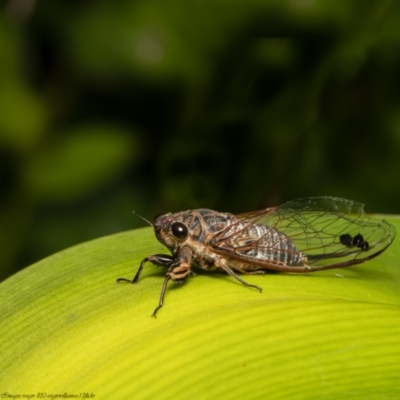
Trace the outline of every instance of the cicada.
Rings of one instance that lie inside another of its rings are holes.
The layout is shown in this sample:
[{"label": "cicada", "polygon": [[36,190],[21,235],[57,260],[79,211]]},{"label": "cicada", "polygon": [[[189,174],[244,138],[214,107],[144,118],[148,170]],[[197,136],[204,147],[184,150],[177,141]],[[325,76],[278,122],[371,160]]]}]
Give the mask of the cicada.
[{"label": "cicada", "polygon": [[270,270],[294,273],[304,273],[351,266],[362,263],[377,256],[390,246],[395,237],[395,228],[385,221],[372,219],[364,213],[362,204],[343,199],[330,197],[317,197],[291,201],[279,206],[237,215],[218,212],[208,209],[199,209],[173,213],[161,214],[155,217],[153,225],[157,239],[168,248],[171,254],[153,254],[143,259],[136,274],[133,279],[119,278],[117,282],[123,281],[133,283],[138,281],[144,266],[148,262],[167,269],[158,304],[152,315],[155,317],[158,310],[163,306],[168,281],[184,282],[196,267],[206,271],[219,270],[227,273],[245,286],[262,291],[261,287],[246,282],[239,274],[263,274]]}]

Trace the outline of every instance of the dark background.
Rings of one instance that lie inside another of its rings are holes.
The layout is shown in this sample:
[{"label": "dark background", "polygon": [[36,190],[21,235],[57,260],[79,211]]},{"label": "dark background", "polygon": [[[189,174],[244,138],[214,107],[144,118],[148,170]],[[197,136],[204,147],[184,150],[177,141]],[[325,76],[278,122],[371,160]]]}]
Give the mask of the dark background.
[{"label": "dark background", "polygon": [[0,17],[0,255],[1,279],[21,268],[64,248],[87,240],[144,225],[143,221],[133,215],[132,210],[151,220],[156,213],[202,207],[237,213],[275,205],[295,198],[320,195],[340,196],[366,203],[368,212],[399,213],[400,133],[400,7],[398,1],[316,1],[312,0],[240,1],[204,0],[158,1],[10,0],[2,3],[4,11]]}]

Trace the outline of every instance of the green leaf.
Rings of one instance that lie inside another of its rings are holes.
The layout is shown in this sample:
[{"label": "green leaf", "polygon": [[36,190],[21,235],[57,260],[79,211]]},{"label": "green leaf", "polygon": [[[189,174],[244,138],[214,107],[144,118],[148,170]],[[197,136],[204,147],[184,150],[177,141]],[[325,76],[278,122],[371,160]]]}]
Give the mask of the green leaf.
[{"label": "green leaf", "polygon": [[[116,277],[133,277],[141,260],[149,254],[166,252],[155,239],[150,227],[98,239],[60,252],[29,267],[0,284],[0,306],[2,351],[0,357],[0,393],[16,394],[77,395],[81,393],[94,394],[97,399],[125,399],[175,398],[216,399],[227,398],[368,399],[395,398],[400,397],[400,241],[396,240],[386,252],[370,262],[349,268],[325,271],[306,275],[280,274],[246,277],[247,282],[264,287],[263,293],[243,287],[229,276],[216,273],[199,273],[182,285],[169,284],[164,304],[156,319],[149,317],[157,305],[164,274],[160,268],[147,264],[138,285],[115,284]],[[389,221],[400,231],[400,219],[391,217]]]}]

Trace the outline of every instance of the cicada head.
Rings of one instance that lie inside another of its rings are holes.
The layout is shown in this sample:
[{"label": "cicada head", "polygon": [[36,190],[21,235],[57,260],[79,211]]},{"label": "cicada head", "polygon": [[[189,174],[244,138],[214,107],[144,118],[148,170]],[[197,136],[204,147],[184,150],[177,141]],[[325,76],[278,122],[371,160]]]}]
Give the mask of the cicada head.
[{"label": "cicada head", "polygon": [[174,254],[178,248],[185,242],[189,235],[189,229],[184,223],[177,221],[173,214],[170,213],[166,214],[161,214],[156,216],[153,223],[156,236],[158,240],[172,251]]}]

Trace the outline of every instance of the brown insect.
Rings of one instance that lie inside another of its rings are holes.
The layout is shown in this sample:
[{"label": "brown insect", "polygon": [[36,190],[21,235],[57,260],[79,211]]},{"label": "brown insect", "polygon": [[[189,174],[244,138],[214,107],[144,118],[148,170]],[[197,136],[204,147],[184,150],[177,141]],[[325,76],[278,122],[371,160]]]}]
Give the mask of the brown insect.
[{"label": "brown insect", "polygon": [[393,242],[395,235],[395,228],[384,220],[379,221],[370,219],[363,211],[363,205],[349,200],[330,197],[318,197],[293,200],[280,206],[238,215],[222,213],[207,209],[200,209],[159,215],[155,217],[153,226],[157,239],[169,249],[172,255],[154,254],[143,259],[137,272],[133,279],[119,278],[117,282],[137,283],[144,266],[148,262],[167,268],[158,306],[152,314],[153,318],[163,305],[168,281],[183,282],[192,273],[192,266],[205,270],[223,270],[244,285],[262,291],[260,287],[246,282],[236,273],[249,274],[263,274],[269,270],[297,273],[304,273],[351,266],[367,261],[379,255]]}]

